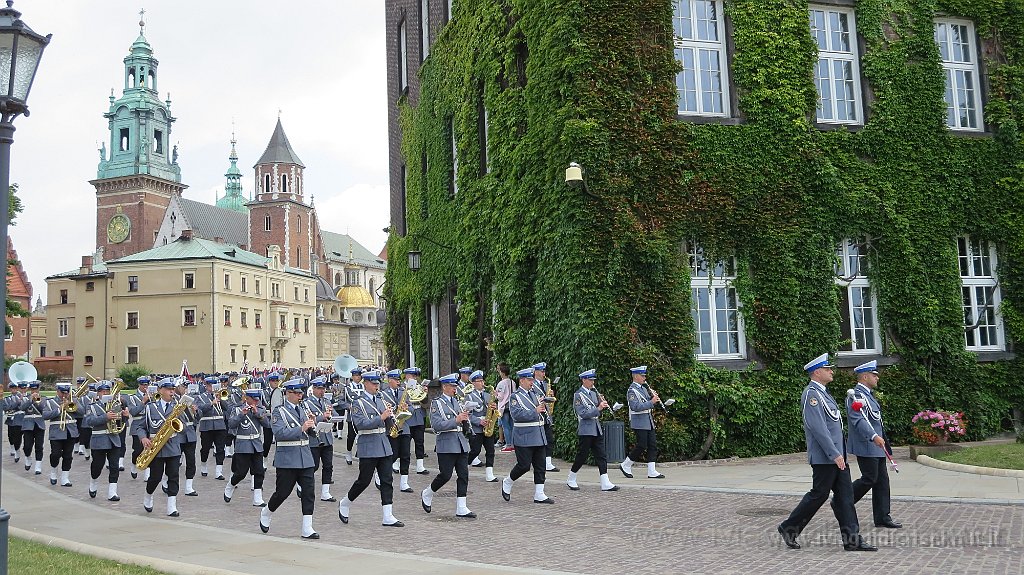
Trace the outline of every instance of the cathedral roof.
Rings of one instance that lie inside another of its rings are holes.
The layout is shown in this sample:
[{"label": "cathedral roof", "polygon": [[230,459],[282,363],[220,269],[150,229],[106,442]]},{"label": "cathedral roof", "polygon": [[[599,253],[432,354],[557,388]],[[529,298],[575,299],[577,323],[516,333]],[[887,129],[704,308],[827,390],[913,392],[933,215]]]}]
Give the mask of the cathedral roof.
[{"label": "cathedral roof", "polygon": [[361,286],[351,285],[338,287],[337,295],[337,299],[341,302],[341,306],[345,308],[375,308],[376,306],[368,290]]},{"label": "cathedral roof", "polygon": [[304,168],[304,166],[291,146],[279,118],[272,136],[265,151],[258,161],[256,165],[264,164],[281,163],[294,164]]},{"label": "cathedral roof", "polygon": [[336,301],[337,298],[331,285],[327,280],[318,275],[315,276],[316,282],[316,296],[318,300],[327,300]]},{"label": "cathedral roof", "polygon": [[343,262],[350,262],[368,267],[384,269],[386,263],[348,235],[321,230],[321,235],[328,260]]},{"label": "cathedral roof", "polygon": [[225,242],[239,246],[247,244],[249,222],[247,213],[215,206],[179,197],[180,208],[195,236],[211,240],[217,237],[223,238]]},{"label": "cathedral roof", "polygon": [[179,238],[174,242],[130,255],[108,263],[109,264],[131,262],[206,259],[215,259],[245,264],[260,267],[266,267],[270,259],[264,256],[241,249],[235,246],[194,237],[190,239]]}]

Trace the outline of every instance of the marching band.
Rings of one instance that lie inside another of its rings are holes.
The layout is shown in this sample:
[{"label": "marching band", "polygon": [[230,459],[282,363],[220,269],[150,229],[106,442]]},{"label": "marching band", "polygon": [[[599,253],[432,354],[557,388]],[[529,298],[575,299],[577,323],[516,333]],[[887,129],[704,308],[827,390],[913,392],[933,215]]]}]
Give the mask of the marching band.
[{"label": "marching band", "polygon": [[[373,481],[380,495],[383,526],[404,527],[394,514],[394,472],[400,493],[415,493],[409,478],[414,453],[416,474],[427,475],[424,435],[428,424],[436,438],[437,475],[418,491],[424,511],[431,514],[435,496],[455,475],[455,517],[469,519],[477,517],[467,504],[470,466],[484,467],[483,482],[500,483],[501,497],[510,502],[514,482],[529,471],[533,472],[534,502],[552,504],[555,499],[544,491],[548,472],[558,472],[552,461],[557,380],[547,380],[547,363],[541,362],[515,372],[518,384],[500,382],[499,389],[486,385],[484,372],[467,367],[439,379],[440,393],[432,397],[418,367],[365,372],[357,366],[317,376],[299,371],[197,377],[198,385],[183,376],[139,377],[136,392],[121,394],[123,382],[78,378],[78,386],[60,382],[53,398],[41,396],[34,369],[11,374],[10,393],[3,399],[12,457],[17,461],[23,448],[28,469],[40,475],[44,437],[50,436],[50,484],[71,487],[70,472],[76,446],[89,450],[89,497],[96,498],[104,466],[107,470],[107,501],[119,502],[118,487],[129,434],[133,442],[130,465],[132,480],[142,473],[145,483],[144,510],[152,513],[157,486],[166,494],[166,516],[179,518],[177,495],[199,496],[194,484],[198,446],[200,475],[208,477],[210,453],[214,455],[213,479],[226,481],[222,499],[228,504],[247,475],[252,480],[252,506],[259,509],[258,525],[263,533],[269,532],[273,515],[293,491],[301,501],[301,537],[319,539],[312,523],[315,501],[338,502],[339,520],[349,523],[352,504]],[[595,388],[596,372],[590,369],[579,374],[580,386],[573,395],[579,449],[565,484],[578,491],[577,475],[590,456],[596,461],[602,492],[619,490],[608,477],[601,417],[610,406]],[[662,477],[653,466],[657,454],[651,412],[660,397],[644,386],[646,367],[632,368],[633,382],[627,393],[631,425],[637,431],[638,447],[620,468],[627,476],[633,461],[646,453],[650,477]],[[358,476],[343,497],[332,496],[334,441],[346,433],[345,463],[358,459]],[[496,443],[503,436],[504,451],[515,452],[516,464],[503,480],[494,474]],[[262,487],[272,446],[275,472],[275,492],[264,502]],[[184,490],[178,485],[182,463],[185,467]],[[231,458],[230,473],[224,473],[225,458]],[[315,490],[317,470],[321,476],[319,493]]]}]

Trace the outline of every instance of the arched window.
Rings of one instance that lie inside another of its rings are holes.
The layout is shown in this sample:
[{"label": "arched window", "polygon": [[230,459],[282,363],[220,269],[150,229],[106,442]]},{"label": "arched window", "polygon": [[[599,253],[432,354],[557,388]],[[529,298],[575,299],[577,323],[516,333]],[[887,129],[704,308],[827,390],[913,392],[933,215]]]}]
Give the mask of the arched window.
[{"label": "arched window", "polygon": [[302,225],[301,227],[302,222],[301,215],[297,215],[296,218],[296,223],[297,233],[301,234],[302,232]]},{"label": "arched window", "polygon": [[263,193],[271,193],[271,178],[270,174],[264,174],[264,180]]},{"label": "arched window", "polygon": [[288,192],[287,181],[287,175],[283,174],[281,176],[280,189],[281,194],[287,194]]},{"label": "arched window", "polygon": [[265,231],[271,231],[271,218],[270,214],[266,214],[268,215],[265,215]]},{"label": "arched window", "polygon": [[334,286],[335,288],[340,287],[341,283],[341,276],[340,272],[336,272],[334,278]]},{"label": "arched window", "polygon": [[156,79],[155,73],[151,68],[148,72],[148,84],[149,88],[153,90],[157,90]]},{"label": "arched window", "polygon": [[131,88],[136,87],[136,80],[135,67],[128,68],[127,86]]}]

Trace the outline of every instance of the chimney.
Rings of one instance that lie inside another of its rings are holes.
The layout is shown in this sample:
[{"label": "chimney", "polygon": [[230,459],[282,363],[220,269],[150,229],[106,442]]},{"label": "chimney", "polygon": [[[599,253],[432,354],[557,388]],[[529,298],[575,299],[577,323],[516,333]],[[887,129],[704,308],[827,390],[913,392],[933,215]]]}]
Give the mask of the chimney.
[{"label": "chimney", "polygon": [[214,241],[219,244],[223,244],[224,242],[224,238],[220,237],[214,237]]},{"label": "chimney", "polygon": [[89,255],[83,255],[82,258],[82,263],[80,269],[80,274],[87,274],[92,273],[93,261],[93,256]]},{"label": "chimney", "polygon": [[180,234],[180,238],[181,240],[185,240],[187,241],[192,239],[192,230],[190,229],[183,229]]}]

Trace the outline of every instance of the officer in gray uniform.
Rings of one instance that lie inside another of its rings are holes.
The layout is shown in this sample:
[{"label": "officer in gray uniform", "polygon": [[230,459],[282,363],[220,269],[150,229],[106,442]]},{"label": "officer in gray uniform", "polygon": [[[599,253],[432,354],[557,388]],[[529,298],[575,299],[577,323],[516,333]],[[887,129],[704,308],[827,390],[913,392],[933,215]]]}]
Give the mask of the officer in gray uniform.
[{"label": "officer in gray uniform", "polygon": [[[73,454],[77,453],[85,456],[85,460],[89,461],[91,457],[91,451],[89,447],[91,436],[92,428],[84,422],[83,414],[85,413],[85,409],[81,409],[72,415],[77,420],[79,436],[77,440],[77,445],[73,449]],[[90,390],[80,398],[79,407],[83,408],[87,407],[92,400],[99,396],[96,392],[96,384],[94,383],[86,388]],[[76,381],[79,388],[85,381],[85,377],[78,377]],[[123,467],[123,463],[118,467]]]},{"label": "officer in gray uniform", "polygon": [[19,408],[23,400],[18,383],[13,381],[8,384],[10,395],[3,398],[3,410],[6,415],[6,423],[8,427],[8,438],[11,445],[10,455],[14,457],[14,461],[18,462],[20,458],[22,439],[22,423],[24,416],[24,411]]},{"label": "officer in gray uniform", "polygon": [[[424,444],[425,420],[425,412],[422,404],[418,403],[410,402],[408,407],[413,416],[406,421],[415,447],[416,467],[415,473],[425,475],[430,473],[425,467],[423,462],[426,456]],[[401,372],[406,376],[405,387],[411,390],[415,385],[419,385],[418,380],[421,374],[421,370],[417,367],[408,367]]]},{"label": "officer in gray uniform", "polygon": [[544,429],[547,406],[543,400],[543,396],[534,389],[534,367],[529,367],[516,372],[520,388],[510,397],[509,406],[514,425],[513,432],[513,440],[517,462],[508,475],[502,482],[502,496],[506,501],[510,501],[513,483],[532,468],[534,477],[534,503],[554,504],[554,500],[544,493],[545,473],[545,454],[546,438]]},{"label": "officer in gray uniform", "polygon": [[[22,423],[22,428],[24,451],[26,457],[25,470],[32,468],[34,461],[34,475],[41,475],[41,465],[46,428],[46,423],[42,416],[42,397],[39,393],[40,381],[28,382],[28,391],[19,408],[25,413]],[[34,460],[32,456],[34,451]]]},{"label": "officer in gray uniform", "polygon": [[[400,484],[398,489],[402,492],[411,493],[414,491],[409,484],[409,472],[411,456],[411,446],[412,438],[408,420],[402,423],[397,437],[391,437],[390,432],[395,423],[393,419],[388,428],[390,441],[393,454],[392,459],[392,471],[399,472]],[[405,388],[401,383],[401,370],[389,370],[385,375],[387,379],[386,385],[381,386],[379,393],[385,404],[393,407],[393,411],[398,412],[398,407],[405,395]],[[410,409],[408,398],[406,397],[406,409]]]},{"label": "officer in gray uniform", "polygon": [[208,460],[211,447],[215,452],[215,479],[224,480],[223,467],[226,451],[225,447],[228,435],[225,414],[226,403],[220,400],[221,384],[216,377],[211,376],[204,379],[207,391],[200,394],[197,399],[197,405],[199,412],[199,430],[201,443],[200,450],[201,473],[204,477],[208,475]]},{"label": "officer in gray uniform", "polygon": [[653,406],[661,400],[656,393],[650,394],[644,384],[647,378],[647,365],[630,368],[632,382],[627,391],[627,398],[631,428],[636,436],[636,446],[619,466],[621,472],[628,478],[633,478],[632,466],[638,459],[646,454],[648,470],[647,477],[653,479],[660,479],[666,477],[656,470],[657,450],[656,433],[653,416]]},{"label": "officer in gray uniform", "polygon": [[274,465],[276,469],[276,488],[267,505],[261,509],[260,520],[260,530],[265,533],[269,531],[272,513],[288,498],[296,485],[302,486],[300,494],[302,515],[302,525],[301,536],[305,539],[319,539],[319,535],[313,528],[312,523],[314,508],[314,461],[309,447],[310,439],[315,433],[316,422],[302,406],[303,388],[303,380],[297,378],[287,381],[283,386],[285,393],[285,399],[282,405],[277,407],[272,416],[272,424],[277,446],[275,452]]},{"label": "officer in gray uniform", "polygon": [[[277,373],[271,373],[266,377],[268,385],[263,391],[264,395],[263,400],[265,405],[270,412],[272,420],[276,408],[282,405],[284,401],[284,391],[281,385],[281,375]],[[267,458],[274,440],[273,428],[268,428],[264,434],[263,457]]]},{"label": "officer in gray uniform", "polygon": [[[185,484],[184,495],[189,496],[199,496],[193,485],[196,471],[196,449],[199,436],[197,430],[198,408],[194,402],[180,417],[184,424],[184,429],[180,436],[180,446],[185,464]],[[187,394],[187,382],[182,378],[178,378],[176,392],[178,398]],[[195,400],[198,393],[190,394]]]},{"label": "officer in gray uniform", "polygon": [[469,379],[473,386],[473,390],[468,394],[466,399],[477,404],[476,408],[470,412],[470,421],[473,433],[470,439],[470,450],[469,457],[470,461],[476,460],[483,448],[486,458],[476,466],[485,466],[485,482],[498,482],[493,472],[495,449],[495,444],[497,437],[497,426],[494,433],[488,438],[484,433],[484,427],[487,423],[486,417],[490,406],[497,401],[490,392],[484,389],[484,373],[480,370],[475,370],[469,375]]},{"label": "officer in gray uniform", "polygon": [[[137,460],[143,449],[140,431],[145,421],[143,413],[151,398],[148,388],[151,382],[151,377],[143,376],[137,379],[138,385],[136,393],[124,397],[125,405],[131,417],[131,421],[128,426],[128,432],[132,439],[131,470],[131,476],[134,480],[138,475],[136,464]],[[151,472],[148,467],[144,473],[144,479],[148,480]]]},{"label": "officer in gray uniform", "polygon": [[[555,443],[554,426],[554,403],[548,403],[545,418],[544,430],[547,443],[545,447],[545,470],[549,472],[557,472],[561,470],[554,465],[552,460]],[[546,375],[547,366],[546,362],[540,362],[532,366],[534,370],[534,391],[542,397],[548,396],[548,387],[554,385],[552,381],[547,380]]]},{"label": "officer in gray uniform", "polygon": [[391,466],[393,452],[386,433],[393,415],[392,410],[385,405],[378,392],[381,377],[379,373],[371,371],[363,374],[362,381],[364,392],[353,401],[350,414],[352,422],[358,434],[359,474],[346,496],[339,501],[339,519],[345,524],[349,523],[350,505],[372,483],[375,471],[380,481],[379,489],[382,507],[382,525],[390,527],[404,527],[404,523],[394,517],[392,510],[393,504],[393,484]]},{"label": "officer in gray uniform", "polygon": [[121,500],[116,491],[119,478],[119,469],[116,464],[120,447],[123,443],[120,434],[110,434],[108,430],[108,422],[120,419],[126,423],[130,412],[126,406],[118,413],[107,410],[112,400],[111,391],[111,385],[109,381],[102,381],[97,387],[98,398],[96,402],[91,402],[82,419],[94,429],[88,446],[94,457],[90,467],[89,497],[95,498],[98,490],[98,480],[106,462],[108,470],[108,501],[115,502]]},{"label": "officer in gray uniform", "polygon": [[[340,394],[346,399],[346,410],[350,409],[352,402],[362,394],[362,376],[363,372],[361,368],[357,367],[351,370],[351,375],[350,382],[344,388],[344,393]],[[348,416],[346,420],[347,435],[345,439],[346,441],[346,455],[345,453],[346,464],[352,465],[353,459],[353,450],[357,436],[357,431],[352,424],[351,413],[346,411]]]},{"label": "officer in gray uniform", "polygon": [[262,454],[264,429],[270,427],[271,423],[270,413],[260,405],[262,394],[261,388],[250,388],[244,392],[244,405],[234,407],[229,416],[229,426],[235,430],[235,453],[232,464],[233,472],[224,490],[224,500],[229,503],[237,485],[250,473],[253,478],[253,506],[262,507],[266,505],[262,496],[265,471]]},{"label": "officer in gray uniform", "polygon": [[[849,432],[848,451],[856,457],[862,476],[853,483],[853,499],[855,504],[870,490],[872,494],[873,517],[875,526],[895,529],[902,528],[902,524],[894,521],[890,514],[890,485],[886,464],[887,454],[891,455],[883,425],[880,404],[873,394],[879,380],[877,361],[873,360],[857,366],[854,370],[857,380],[856,386],[847,392],[846,403]],[[855,402],[861,409],[854,409]]]},{"label": "officer in gray uniform", "polygon": [[803,416],[803,422],[809,462],[812,467],[812,487],[786,520],[781,523],[777,529],[788,548],[800,549],[797,538],[820,508],[828,499],[830,490],[834,496],[833,509],[840,526],[844,549],[848,551],[877,551],[876,547],[866,544],[859,535],[859,525],[853,500],[852,483],[846,461],[841,409],[826,389],[827,384],[833,381],[833,373],[827,352],[805,364],[804,368],[811,380],[803,392],[801,401]]},{"label": "officer in gray uniform", "polygon": [[[180,444],[182,433],[174,433],[153,459],[148,469],[152,472],[146,484],[146,493],[143,503],[146,512],[152,512],[154,501],[153,495],[165,474],[167,481],[167,515],[173,517],[180,515],[176,507],[176,497],[179,490],[179,472],[181,456]],[[152,437],[156,435],[163,425],[171,425],[169,417],[175,407],[175,381],[171,378],[164,378],[157,383],[160,399],[147,404],[143,423],[139,430],[141,441],[146,449],[150,446]]]},{"label": "officer in gray uniform", "polygon": [[65,401],[78,407],[77,402],[71,402],[71,383],[58,383],[56,387],[56,397],[42,399],[41,406],[43,418],[47,423],[49,430],[50,452],[50,485],[57,485],[57,466],[61,464],[60,484],[65,487],[72,487],[69,476],[72,463],[72,453],[79,435],[77,423],[70,413],[64,413],[61,406]]},{"label": "officer in gray uniform", "polygon": [[580,373],[581,387],[574,393],[573,405],[578,421],[578,451],[567,479],[567,484],[571,490],[576,491],[580,489],[577,483],[577,474],[586,462],[588,457],[592,454],[598,467],[602,491],[617,491],[619,488],[611,483],[607,473],[607,461],[602,428],[599,419],[601,412],[609,407],[606,401],[602,400],[594,387],[597,378],[596,370],[592,369]]},{"label": "officer in gray uniform", "polygon": [[[310,436],[310,447],[314,462],[314,474],[322,466],[322,480],[320,500],[333,502],[338,500],[330,493],[330,487],[333,483],[333,434],[329,431]],[[317,423],[330,422],[333,412],[333,408],[325,398],[326,378],[322,376],[312,379],[310,386],[310,396],[304,400],[305,409],[312,414]]]},{"label": "officer in gray uniform", "polygon": [[464,427],[469,426],[469,413],[454,397],[460,379],[459,374],[453,373],[439,379],[442,389],[442,394],[431,402],[430,418],[436,437],[435,451],[438,456],[439,472],[430,485],[421,492],[422,507],[427,513],[431,512],[433,496],[450,480],[453,470],[457,473],[456,493],[457,499],[456,516],[462,518],[476,518],[476,514],[468,509],[467,504],[468,482],[469,478],[468,463],[469,443],[463,433]]}]

